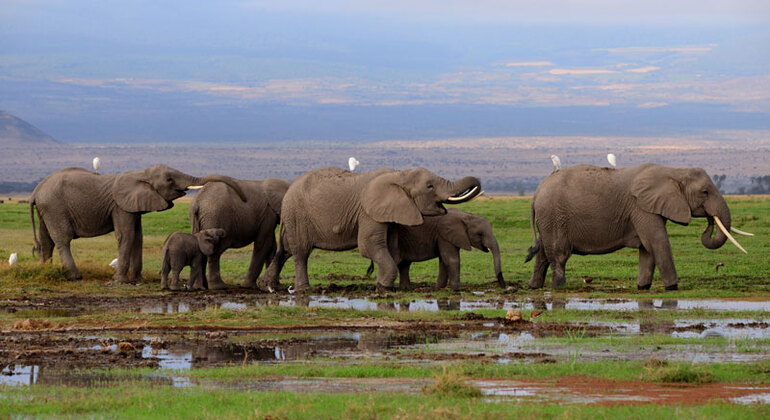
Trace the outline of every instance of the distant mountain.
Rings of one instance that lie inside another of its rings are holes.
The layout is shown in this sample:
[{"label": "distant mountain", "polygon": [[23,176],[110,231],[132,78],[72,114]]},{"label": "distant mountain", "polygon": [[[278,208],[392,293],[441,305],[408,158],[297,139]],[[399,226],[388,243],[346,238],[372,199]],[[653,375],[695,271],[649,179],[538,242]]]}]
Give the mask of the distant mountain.
[{"label": "distant mountain", "polygon": [[7,146],[40,145],[55,145],[61,144],[51,137],[29,123],[10,114],[4,111],[0,111],[0,145]]}]

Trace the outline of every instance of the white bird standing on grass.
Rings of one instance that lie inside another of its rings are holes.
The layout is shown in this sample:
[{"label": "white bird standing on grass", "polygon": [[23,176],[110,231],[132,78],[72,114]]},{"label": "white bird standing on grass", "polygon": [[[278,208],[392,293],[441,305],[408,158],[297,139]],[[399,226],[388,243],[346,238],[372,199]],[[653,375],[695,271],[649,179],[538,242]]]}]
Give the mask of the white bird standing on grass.
[{"label": "white bird standing on grass", "polygon": [[610,164],[613,168],[616,167],[616,162],[617,164],[616,157],[613,153],[609,153],[607,156],[607,159]]},{"label": "white bird standing on grass", "polygon": [[116,258],[109,263],[109,267],[116,268],[118,264],[118,259]]},{"label": "white bird standing on grass", "polygon": [[92,162],[93,166],[95,172],[98,173],[100,165],[100,159],[99,157],[95,157]]},{"label": "white bird standing on grass", "polygon": [[8,261],[9,263],[9,265],[13,265],[17,262],[18,258],[18,257],[17,253],[11,253]]},{"label": "white bird standing on grass", "polygon": [[555,155],[551,155],[550,158],[552,160],[554,167],[555,167],[554,172],[559,171],[561,168],[561,162],[559,157]]},{"label": "white bird standing on grass", "polygon": [[349,170],[353,172],[360,163],[355,157],[350,157],[348,161]]}]

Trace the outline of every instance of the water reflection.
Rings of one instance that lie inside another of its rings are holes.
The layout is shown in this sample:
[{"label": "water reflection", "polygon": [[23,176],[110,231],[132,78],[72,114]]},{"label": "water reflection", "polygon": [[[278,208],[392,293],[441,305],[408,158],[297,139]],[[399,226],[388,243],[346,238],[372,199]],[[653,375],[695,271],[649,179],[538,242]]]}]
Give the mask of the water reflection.
[{"label": "water reflection", "polygon": [[544,311],[564,309],[569,310],[639,311],[699,309],[721,311],[770,311],[770,301],[709,300],[658,299],[625,299],[541,298],[514,300],[495,299],[483,300],[463,299],[454,297],[433,299],[419,299],[408,301],[375,301],[365,297],[356,298],[317,296],[285,296],[271,295],[267,297],[260,297],[237,301],[224,299],[218,302],[194,303],[196,302],[162,301],[143,304],[138,310],[143,313],[179,313],[216,308],[235,310],[261,306],[290,306],[351,309],[365,311],[470,311],[482,309],[519,310],[540,310]]}]

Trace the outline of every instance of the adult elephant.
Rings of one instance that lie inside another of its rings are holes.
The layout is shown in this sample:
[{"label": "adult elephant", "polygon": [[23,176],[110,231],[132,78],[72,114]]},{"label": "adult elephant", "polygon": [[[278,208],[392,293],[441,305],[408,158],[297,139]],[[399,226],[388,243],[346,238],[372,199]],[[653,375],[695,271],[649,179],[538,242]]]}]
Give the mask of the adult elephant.
[{"label": "adult elephant", "polygon": [[[397,236],[397,255],[393,256],[399,271],[399,288],[406,289],[411,287],[409,270],[413,262],[425,261],[439,257],[439,266],[436,284],[437,288],[444,288],[448,284],[454,291],[458,291],[460,287],[460,248],[469,251],[473,248],[492,253],[496,279],[501,288],[506,286],[501,270],[500,250],[490,222],[482,217],[450,207],[444,215],[425,217],[423,225],[413,226],[396,225],[392,232]],[[371,265],[367,274],[372,273],[373,265]]]},{"label": "adult elephant", "polygon": [[244,202],[226,185],[219,183],[212,183],[205,186],[194,199],[189,209],[189,215],[193,233],[212,228],[222,228],[227,232],[224,238],[214,247],[214,251],[203,262],[204,273],[208,262],[208,275],[204,277],[204,288],[207,279],[209,289],[223,289],[227,285],[222,281],[220,271],[220,258],[224,251],[231,248],[240,248],[253,243],[253,249],[249,268],[243,283],[244,287],[254,287],[263,267],[272,259],[276,249],[275,228],[280,220],[282,200],[290,184],[281,179],[266,179],[264,180],[239,180],[235,181],[248,198],[248,202]]},{"label": "adult elephant", "polygon": [[[565,264],[570,255],[604,254],[626,247],[639,248],[639,259],[637,287],[641,290],[650,288],[656,266],[667,290],[677,290],[678,278],[666,229],[667,220],[687,226],[693,217],[706,217],[709,223],[700,239],[705,248],[714,249],[721,247],[728,238],[740,247],[728,232],[731,228],[730,210],[719,191],[705,171],[699,168],[674,168],[653,164],[617,169],[580,165],[554,172],[540,183],[533,199],[530,218],[534,242],[525,261],[536,255],[535,267],[529,284],[530,288],[541,288],[544,284],[546,272],[550,264],[552,271],[552,288],[565,286]],[[712,238],[715,221],[719,229]],[[535,225],[540,235],[538,239]]]},{"label": "adult elephant", "polygon": [[[41,262],[51,259],[54,245],[57,249],[70,279],[82,278],[70,251],[70,242],[75,238],[100,236],[115,231],[118,244],[118,263],[113,279],[119,282],[141,282],[143,237],[140,216],[146,212],[167,210],[173,206],[173,200],[184,196],[187,189],[196,189],[210,182],[223,182],[235,190],[242,200],[246,202],[246,196],[234,179],[222,175],[191,176],[164,165],[156,165],[147,169],[114,174],[97,174],[81,168],[68,168],[54,172],[37,185],[30,199],[30,217],[33,229],[34,247],[32,252],[39,251]],[[40,243],[35,234],[34,210],[36,206],[40,223],[39,231]]]},{"label": "adult elephant", "polygon": [[289,188],[283,200],[281,221],[282,229],[280,243],[274,258],[260,282],[260,289],[269,290],[278,286],[278,276],[288,255],[293,255],[295,262],[295,288],[299,291],[308,290],[307,260],[313,248],[340,251],[358,247],[361,255],[374,261],[378,265],[377,280],[377,290],[391,290],[397,273],[397,268],[388,242],[388,227],[392,223],[413,226],[422,224],[424,216],[445,214],[444,203],[456,204],[471,200],[480,193],[480,181],[474,177],[467,177],[455,182],[451,182],[423,168],[399,171],[386,169],[365,173],[355,173],[337,168],[326,168],[308,172],[297,178]]}]

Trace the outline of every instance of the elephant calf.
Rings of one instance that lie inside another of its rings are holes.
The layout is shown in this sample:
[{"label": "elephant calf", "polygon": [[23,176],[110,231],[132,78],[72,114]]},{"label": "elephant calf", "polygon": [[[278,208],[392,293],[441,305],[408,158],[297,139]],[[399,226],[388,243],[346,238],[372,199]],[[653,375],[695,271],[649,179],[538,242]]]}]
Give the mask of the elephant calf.
[{"label": "elephant calf", "polygon": [[[394,225],[393,232],[397,237],[397,255],[393,255],[399,271],[399,288],[407,290],[410,286],[409,270],[411,263],[439,258],[439,268],[436,285],[438,289],[448,285],[456,292],[460,288],[460,249],[469,250],[473,247],[485,252],[492,252],[496,277],[499,285],[505,288],[505,284],[501,269],[500,249],[489,221],[485,218],[450,207],[444,215],[425,217],[422,225],[414,226]],[[373,267],[372,263],[367,274],[371,274]]]},{"label": "elephant calf", "polygon": [[[166,240],[162,249],[161,289],[179,290],[179,275],[184,266],[190,266],[190,274],[187,288],[194,289],[203,289],[203,259],[213,253],[216,245],[226,234],[225,229],[206,229],[194,234],[190,234],[179,232],[172,233]],[[168,282],[168,274],[172,270],[172,280],[170,286]]]}]

